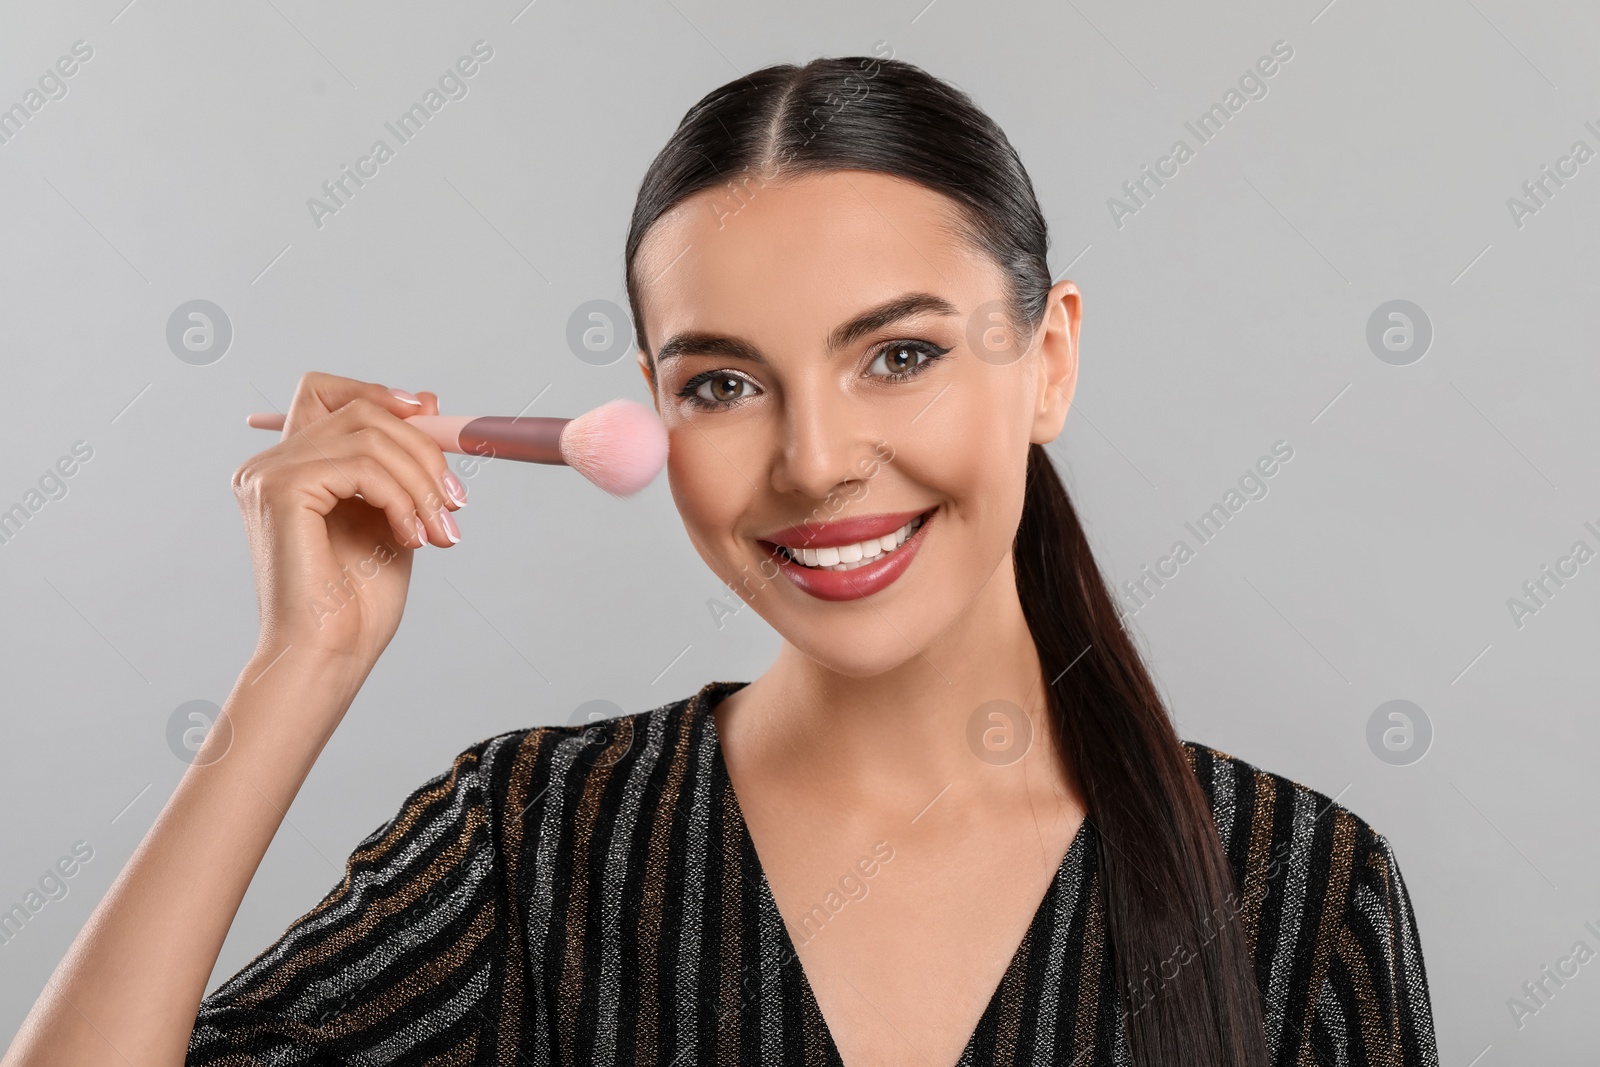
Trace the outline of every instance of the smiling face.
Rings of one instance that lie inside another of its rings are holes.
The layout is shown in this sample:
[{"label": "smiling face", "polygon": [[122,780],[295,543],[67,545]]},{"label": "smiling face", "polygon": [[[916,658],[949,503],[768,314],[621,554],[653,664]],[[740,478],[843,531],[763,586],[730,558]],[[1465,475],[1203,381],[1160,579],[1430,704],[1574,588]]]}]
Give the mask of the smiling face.
[{"label": "smiling face", "polygon": [[[809,174],[744,190],[742,204],[718,188],[686,198],[652,225],[634,263],[645,339],[657,356],[652,395],[669,436],[669,484],[691,541],[705,562],[791,644],[841,675],[874,676],[960,634],[1016,593],[1009,553],[1022,512],[1028,445],[1058,436],[1075,386],[1079,299],[1071,281],[1053,287],[1042,327],[1015,349],[993,311],[1006,296],[1004,272],[979,249],[956,236],[953,202],[924,186],[874,172],[850,170]],[[830,557],[828,546],[867,541],[866,563],[850,563],[854,549]],[[924,524],[901,546],[893,529],[925,515]],[[879,525],[829,528],[829,524],[887,515]],[[641,352],[640,366],[650,381],[651,361]],[[849,569],[810,569],[807,562]]]}]

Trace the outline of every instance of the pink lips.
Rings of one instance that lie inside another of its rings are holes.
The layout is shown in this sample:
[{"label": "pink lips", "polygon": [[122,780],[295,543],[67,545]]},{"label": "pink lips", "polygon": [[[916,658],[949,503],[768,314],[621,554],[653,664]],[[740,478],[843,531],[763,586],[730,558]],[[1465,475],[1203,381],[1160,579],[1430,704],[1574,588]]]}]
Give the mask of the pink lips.
[{"label": "pink lips", "polygon": [[787,559],[777,549],[778,544],[788,548],[819,548],[849,544],[894,532],[925,512],[915,511],[861,517],[818,526],[809,524],[780,530],[759,539],[768,549],[771,557],[786,577],[804,592],[826,601],[846,601],[866,597],[892,584],[910,565],[938,513],[936,509],[927,513],[924,521],[903,545],[873,562],[847,571],[833,571],[805,566]]}]

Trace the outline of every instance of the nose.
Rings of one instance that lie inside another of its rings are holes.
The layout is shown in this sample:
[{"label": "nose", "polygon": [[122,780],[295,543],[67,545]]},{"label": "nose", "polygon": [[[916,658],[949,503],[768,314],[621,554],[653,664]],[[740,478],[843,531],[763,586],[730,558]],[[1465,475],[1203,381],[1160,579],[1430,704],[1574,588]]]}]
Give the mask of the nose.
[{"label": "nose", "polygon": [[874,446],[880,437],[870,419],[870,406],[842,394],[836,384],[825,381],[808,381],[786,393],[780,432],[781,436],[771,475],[774,490],[819,501],[836,492],[850,492],[849,483],[861,481],[873,468],[868,461],[877,454]]}]

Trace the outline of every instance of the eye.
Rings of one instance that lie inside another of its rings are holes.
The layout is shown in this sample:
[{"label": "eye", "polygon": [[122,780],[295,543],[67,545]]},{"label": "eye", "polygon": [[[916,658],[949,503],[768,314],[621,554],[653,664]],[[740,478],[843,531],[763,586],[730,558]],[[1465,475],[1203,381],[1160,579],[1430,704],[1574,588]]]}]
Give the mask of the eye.
[{"label": "eye", "polygon": [[750,397],[741,396],[736,392],[741,385],[754,387],[754,383],[740,375],[723,370],[703,372],[689,379],[677,394],[695,407],[711,410],[733,407]]},{"label": "eye", "polygon": [[[889,381],[901,381],[920,373],[935,361],[943,357],[950,349],[919,340],[905,339],[890,342],[880,348],[869,366],[869,371],[882,362],[886,372],[882,377]],[[926,357],[918,362],[918,355]]]}]

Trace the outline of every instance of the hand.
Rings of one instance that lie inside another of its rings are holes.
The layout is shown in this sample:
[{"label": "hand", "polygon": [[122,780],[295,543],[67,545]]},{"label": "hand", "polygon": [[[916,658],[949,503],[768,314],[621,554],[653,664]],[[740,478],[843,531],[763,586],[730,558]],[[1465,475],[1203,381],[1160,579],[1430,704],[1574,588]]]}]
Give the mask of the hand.
[{"label": "hand", "polygon": [[413,550],[427,543],[447,548],[460,533],[449,513],[462,505],[450,496],[453,487],[464,502],[465,490],[448,468],[440,446],[404,420],[412,414],[438,414],[436,395],[423,392],[414,405],[379,384],[312,371],[301,377],[279,443],[247,459],[234,473],[232,485],[248,531],[262,628],[257,653],[312,652],[341,658],[364,677],[397,631],[409,583]]}]

